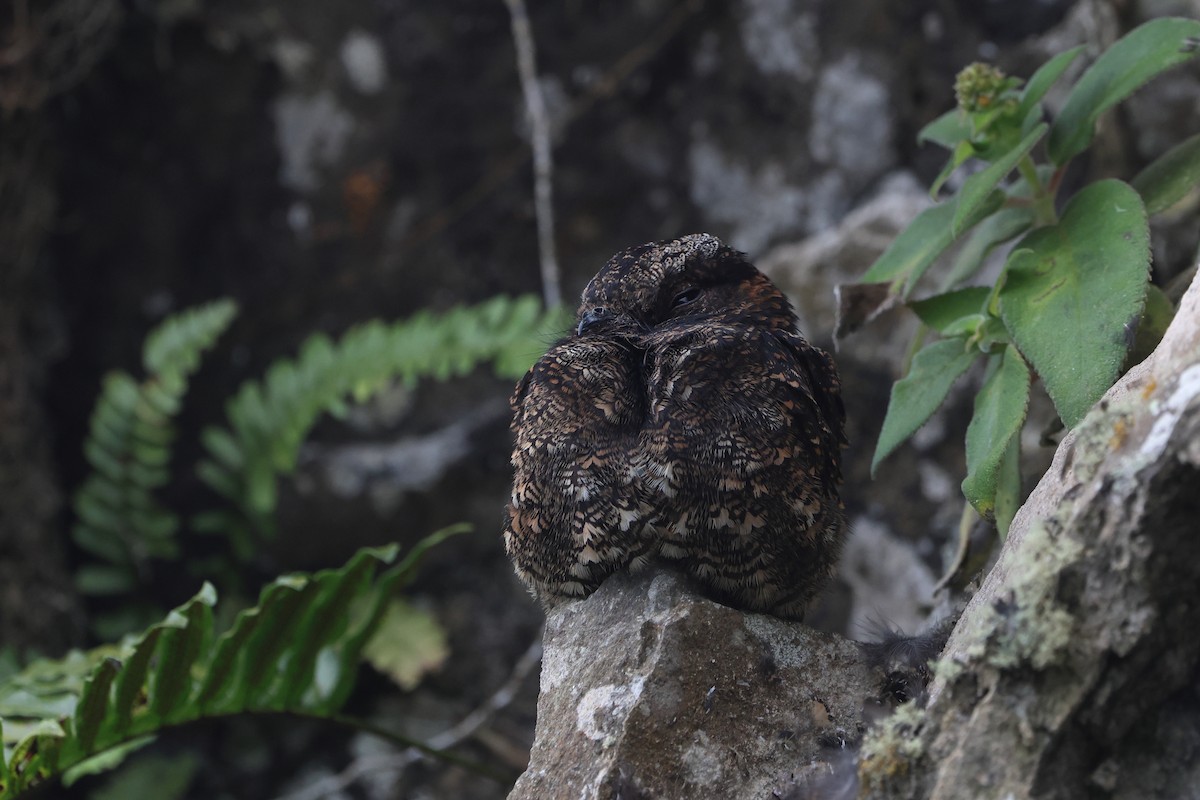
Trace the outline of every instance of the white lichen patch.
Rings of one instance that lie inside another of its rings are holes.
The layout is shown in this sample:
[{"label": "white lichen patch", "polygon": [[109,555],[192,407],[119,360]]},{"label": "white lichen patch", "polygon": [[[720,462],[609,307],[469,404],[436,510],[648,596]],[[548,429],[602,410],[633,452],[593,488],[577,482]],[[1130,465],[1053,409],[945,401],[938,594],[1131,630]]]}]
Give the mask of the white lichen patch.
[{"label": "white lichen patch", "polygon": [[754,168],[726,154],[711,140],[698,136],[689,149],[690,196],[693,202],[716,221],[728,223],[733,228],[727,241],[734,247],[752,254],[760,252],[776,234],[794,227],[798,221],[807,218],[810,209],[805,190],[791,183],[786,170],[781,163],[768,163]]},{"label": "white lichen patch", "polygon": [[676,589],[679,580],[676,576],[669,573],[660,573],[654,577],[648,590],[648,600],[646,613],[648,618],[654,618],[673,609]]},{"label": "white lichen patch", "polygon": [[618,735],[631,709],[641,696],[645,680],[641,675],[624,685],[608,684],[595,687],[586,692],[576,707],[577,729],[593,741],[601,741]]},{"label": "white lichen patch", "polygon": [[1077,426],[1070,461],[1075,480],[1081,483],[1087,483],[1094,477],[1118,440],[1115,434],[1116,430],[1125,428],[1137,410],[1136,401],[1126,396],[1120,402],[1112,401],[1094,407]]},{"label": "white lichen patch", "polygon": [[586,658],[585,648],[557,646],[545,648],[542,661],[540,687],[543,694],[550,692],[559,686],[570,681],[573,676],[573,666],[583,662]]},{"label": "white lichen patch", "polygon": [[758,638],[764,645],[770,649],[771,655],[777,665],[785,667],[801,667],[809,661],[809,652],[796,642],[780,634],[779,625],[770,619],[757,614],[746,614],[743,620],[743,624],[747,630]]},{"label": "white lichen patch", "polygon": [[314,191],[319,188],[320,169],[335,163],[341,158],[354,127],[354,121],[350,114],[338,104],[334,95],[327,90],[313,95],[289,92],[282,95],[276,102],[273,109],[275,119],[277,143],[282,157],[281,182],[287,187],[301,191]]},{"label": "white lichen patch", "polygon": [[1187,409],[1200,394],[1200,364],[1195,364],[1185,370],[1179,375],[1175,388],[1165,401],[1158,401],[1152,408],[1156,414],[1155,422],[1138,451],[1139,459],[1143,463],[1151,463],[1159,457],[1171,439],[1176,425]]},{"label": "white lichen patch", "polygon": [[744,3],[745,15],[741,25],[742,41],[748,57],[764,75],[784,75],[800,81],[812,80],[820,53],[816,15],[798,8],[794,0],[748,0]]},{"label": "white lichen patch", "polygon": [[925,748],[919,736],[926,720],[925,710],[914,703],[907,703],[898,707],[894,713],[868,731],[863,740],[860,757],[859,775],[864,789],[877,790],[885,786],[890,779],[910,772],[912,764],[922,756]]},{"label": "white lichen patch", "polygon": [[354,30],[347,35],[340,48],[340,60],[351,85],[360,93],[369,95],[378,93],[385,87],[388,77],[385,53],[381,42],[377,37],[361,30]]},{"label": "white lichen patch", "polygon": [[719,749],[712,744],[707,734],[703,731],[697,731],[695,741],[687,747],[681,758],[681,762],[684,769],[684,778],[689,783],[707,786],[717,783],[721,780],[723,771]]},{"label": "white lichen patch", "polygon": [[819,163],[835,167],[837,173],[867,180],[884,172],[895,160],[891,139],[892,125],[889,117],[890,99],[886,85],[865,68],[857,56],[850,54],[831,64],[822,71],[812,101],[812,122],[808,136],[810,153]]},{"label": "white lichen patch", "polygon": [[1075,627],[1074,617],[1056,602],[1055,595],[1059,575],[1063,567],[1077,559],[1083,546],[1069,537],[1052,537],[1045,523],[1039,522],[1031,526],[1025,538],[1020,564],[1013,567],[1011,574],[1018,576],[1012,590],[1011,602],[993,605],[994,625],[990,633],[989,661],[997,667],[1013,667],[1027,662],[1036,669],[1043,669],[1057,662],[1070,643]]}]

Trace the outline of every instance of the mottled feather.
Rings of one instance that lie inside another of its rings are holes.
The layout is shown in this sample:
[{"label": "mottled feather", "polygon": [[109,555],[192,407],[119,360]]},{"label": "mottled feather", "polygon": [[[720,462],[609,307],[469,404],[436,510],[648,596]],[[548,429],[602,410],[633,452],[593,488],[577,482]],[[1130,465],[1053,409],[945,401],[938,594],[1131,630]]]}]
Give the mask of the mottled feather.
[{"label": "mottled feather", "polygon": [[798,335],[795,315],[784,295],[740,254],[706,233],[627,249],[612,258],[584,290],[575,333],[555,346],[523,378],[514,396],[514,487],[506,518],[505,543],[519,575],[543,601],[588,595],[611,572],[660,560],[675,562],[716,599],[740,608],[796,619],[834,569],[846,530],[838,489],[844,418],[836,369],[830,357]]}]

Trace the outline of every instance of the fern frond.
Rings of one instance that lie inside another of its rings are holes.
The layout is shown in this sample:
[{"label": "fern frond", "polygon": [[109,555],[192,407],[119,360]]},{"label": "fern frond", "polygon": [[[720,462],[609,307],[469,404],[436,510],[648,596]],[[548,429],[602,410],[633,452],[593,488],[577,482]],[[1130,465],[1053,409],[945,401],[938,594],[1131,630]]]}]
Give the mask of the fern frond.
[{"label": "fern frond", "polygon": [[393,563],[397,547],[362,549],[342,568],[282,577],[263,589],[257,606],[241,611],[230,629],[216,636],[213,620],[216,591],[207,583],[194,597],[137,637],[85,653],[75,652],[58,661],[38,661],[0,685],[0,737],[4,742],[0,766],[0,800],[15,798],[28,789],[107,754],[177,725],[236,714],[285,712],[332,719],[352,690],[362,651],[379,624],[388,603],[412,575],[420,552],[467,526],[455,526],[425,539],[403,562],[377,576],[379,566]]},{"label": "fern frond", "polygon": [[275,361],[262,381],[247,381],[227,406],[228,427],[206,429],[202,440],[210,456],[197,467],[201,479],[236,505],[237,513],[214,512],[195,519],[195,528],[229,534],[237,554],[244,558],[253,552],[255,536],[273,535],[277,477],[294,471],[300,446],[322,414],[342,415],[348,401],[365,402],[398,379],[410,384],[428,376],[440,380],[468,373],[481,363],[491,362],[497,375],[518,378],[545,350],[548,343],[570,323],[567,314],[559,308],[544,313],[536,296],[515,298],[498,297],[475,306],[456,308],[442,314],[422,312],[394,325],[373,320],[350,330],[336,342],[320,333],[304,342],[297,359]]},{"label": "fern frond", "polygon": [[179,409],[189,378],[198,366],[201,355],[229,325],[237,311],[233,302],[225,299],[182,312],[162,322],[145,340],[143,360],[147,375],[141,384],[126,372],[116,371],[107,375],[91,419],[89,435],[84,445],[85,457],[93,470],[73,499],[77,520],[72,532],[75,542],[101,562],[83,566],[77,575],[77,586],[86,594],[101,595],[125,593],[137,587],[141,571],[150,558],[173,558],[177,552],[175,537],[179,520],[159,503],[153,493],[169,480],[169,462],[175,433],[172,422]]}]

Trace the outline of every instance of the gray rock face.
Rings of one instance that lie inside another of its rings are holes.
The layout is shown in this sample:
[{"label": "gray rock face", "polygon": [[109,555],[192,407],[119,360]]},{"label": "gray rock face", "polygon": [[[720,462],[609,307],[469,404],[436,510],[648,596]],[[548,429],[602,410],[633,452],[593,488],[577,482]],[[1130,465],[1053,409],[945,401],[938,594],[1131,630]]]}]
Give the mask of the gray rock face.
[{"label": "gray rock face", "polygon": [[549,614],[545,634],[536,738],[528,768],[509,796],[510,800],[576,798],[772,797],[828,775],[843,743],[860,738],[862,703],[877,687],[853,642],[774,618],[737,611],[696,596],[672,573],[613,576],[589,599],[560,606]]}]

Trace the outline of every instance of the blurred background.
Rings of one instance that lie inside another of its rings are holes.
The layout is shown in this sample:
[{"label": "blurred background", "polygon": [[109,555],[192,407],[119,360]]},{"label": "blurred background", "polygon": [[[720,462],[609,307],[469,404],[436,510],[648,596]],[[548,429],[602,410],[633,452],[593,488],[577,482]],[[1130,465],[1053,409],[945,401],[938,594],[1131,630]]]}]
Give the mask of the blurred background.
[{"label": "blurred background", "polygon": [[[171,313],[225,296],[236,300],[241,313],[203,361],[181,408],[171,479],[159,494],[186,515],[220,500],[194,474],[203,427],[224,422],[226,399],[317,331],[337,338],[355,324],[541,291],[530,138],[508,7],[502,0],[429,2],[398,0],[4,0],[0,5],[0,647],[48,656],[97,642],[93,616],[107,601],[81,593],[72,575],[90,558],[71,542],[72,499],[90,471],[81,449],[103,377],[111,369],[138,371],[145,334]],[[929,200],[925,189],[943,165],[944,152],[915,144],[919,128],[954,105],[953,76],[971,61],[985,60],[1025,78],[1048,57],[1080,43],[1093,55],[1149,16],[1200,16],[1200,4],[1181,0],[735,0],[562,1],[528,7],[553,149],[554,233],[567,307],[611,253],[636,243],[707,230],[745,252],[794,299],[806,337],[831,349],[836,283],[853,282]],[[277,532],[250,559],[251,578],[340,565],[360,546],[415,540],[461,520],[475,527],[434,550],[407,595],[438,641],[405,687],[366,667],[351,710],[429,741],[483,710],[482,722],[455,741],[458,751],[513,778],[523,767],[533,735],[541,613],[512,575],[498,535],[509,478],[508,396],[514,382],[484,366],[463,377],[391,386],[338,420],[323,416],[278,487]],[[935,609],[934,585],[952,560],[961,511],[962,437],[970,411],[969,386],[871,481],[867,467],[891,386],[908,345],[905,317],[879,319],[838,352],[850,425],[845,498],[854,528],[840,578],[813,616],[820,627],[859,637],[872,616],[913,631]],[[160,797],[497,798],[509,785],[444,763],[394,753],[374,738],[296,723],[241,721],[199,727],[165,739],[140,758]],[[1156,81],[1107,118],[1091,155],[1074,165],[1067,181],[1130,175],[1200,126],[1200,69],[1193,63]],[[1199,236],[1194,217],[1157,223],[1153,233],[1155,281],[1164,284],[1193,263]],[[144,593],[166,608],[197,590],[197,572],[166,566],[145,576]],[[100,777],[75,787],[75,796],[136,796]],[[212,544],[185,528],[179,535],[184,559],[204,560]],[[1027,457],[1047,460],[1034,434]]]}]

